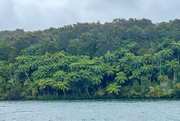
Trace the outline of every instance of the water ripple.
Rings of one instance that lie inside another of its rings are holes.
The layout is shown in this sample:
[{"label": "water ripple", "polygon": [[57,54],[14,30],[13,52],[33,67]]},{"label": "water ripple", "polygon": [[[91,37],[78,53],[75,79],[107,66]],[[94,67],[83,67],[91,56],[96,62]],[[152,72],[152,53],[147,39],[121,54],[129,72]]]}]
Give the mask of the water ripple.
[{"label": "water ripple", "polygon": [[12,101],[14,102],[8,101],[0,101],[0,121],[133,121],[180,121],[180,107],[177,106],[180,105],[180,101],[167,101],[162,100],[150,101],[149,100],[139,101],[134,100],[132,101],[127,100],[127,101],[122,100],[116,101],[118,100],[102,100],[98,101],[85,100],[81,101]]}]

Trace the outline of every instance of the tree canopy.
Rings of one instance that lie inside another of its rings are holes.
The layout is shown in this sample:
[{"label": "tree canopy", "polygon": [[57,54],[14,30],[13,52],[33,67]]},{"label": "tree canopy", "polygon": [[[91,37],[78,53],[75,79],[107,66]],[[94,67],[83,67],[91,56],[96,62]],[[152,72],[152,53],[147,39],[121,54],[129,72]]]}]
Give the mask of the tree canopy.
[{"label": "tree canopy", "polygon": [[147,19],[134,19],[130,18],[129,20],[123,19],[115,19],[111,22],[107,22],[103,24],[99,22],[95,23],[79,23],[58,28],[50,28],[42,31],[26,32],[22,29],[17,29],[14,31],[0,31],[0,100],[21,99],[74,99],[97,98],[180,98],[179,90],[180,90],[180,40],[180,20],[178,19],[172,20],[168,22],[154,23]]}]

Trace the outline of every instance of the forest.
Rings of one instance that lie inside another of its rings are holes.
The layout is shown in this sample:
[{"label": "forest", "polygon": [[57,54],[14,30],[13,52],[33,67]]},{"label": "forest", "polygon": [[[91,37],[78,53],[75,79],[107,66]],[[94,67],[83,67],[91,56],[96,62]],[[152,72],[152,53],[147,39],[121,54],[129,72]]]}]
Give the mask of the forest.
[{"label": "forest", "polygon": [[154,23],[148,19],[137,19],[131,18],[129,19],[115,19],[111,22],[101,23],[99,21],[91,23],[78,23],[58,28],[51,28],[39,31],[25,31],[22,29],[17,29],[13,31],[0,31],[0,100],[29,100],[66,99],[97,99],[120,98],[180,98],[180,19],[175,19],[168,22]]}]

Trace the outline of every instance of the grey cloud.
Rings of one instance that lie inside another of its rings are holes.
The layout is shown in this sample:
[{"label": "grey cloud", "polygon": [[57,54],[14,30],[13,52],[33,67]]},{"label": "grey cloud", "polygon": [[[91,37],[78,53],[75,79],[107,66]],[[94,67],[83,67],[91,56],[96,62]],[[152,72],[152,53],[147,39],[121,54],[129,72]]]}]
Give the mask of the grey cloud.
[{"label": "grey cloud", "polygon": [[15,8],[14,5],[13,1],[9,0],[11,1],[5,1],[1,0],[0,3],[1,3],[0,6],[0,25],[1,23],[0,29],[3,29],[8,26],[13,26],[17,27],[18,23],[17,18],[16,20],[16,15],[14,11]]},{"label": "grey cloud", "polygon": [[180,16],[179,12],[180,8],[180,1],[176,0],[0,0],[0,24],[1,22],[0,30],[12,30],[18,28],[23,28],[26,30],[41,30],[46,29],[50,27],[61,27],[68,24],[73,24],[79,22],[95,22],[99,20],[102,22],[109,22],[116,18],[126,18],[124,19],[133,18],[148,18],[155,22],[167,21],[171,19],[179,18]]}]

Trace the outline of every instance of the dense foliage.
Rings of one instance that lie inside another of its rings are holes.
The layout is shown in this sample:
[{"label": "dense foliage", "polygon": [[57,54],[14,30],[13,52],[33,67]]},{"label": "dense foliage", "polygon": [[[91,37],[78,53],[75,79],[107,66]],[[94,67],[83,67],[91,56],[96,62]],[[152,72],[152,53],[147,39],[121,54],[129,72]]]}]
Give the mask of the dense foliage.
[{"label": "dense foliage", "polygon": [[101,24],[100,22],[94,23],[79,23],[62,27],[57,29],[51,28],[43,31],[25,32],[20,29],[13,31],[4,31],[0,32],[0,100],[9,99],[74,99],[97,98],[180,98],[180,38],[180,20],[176,19],[168,22],[154,23],[147,19],[131,19],[127,20],[123,19],[116,19],[112,22]]}]

